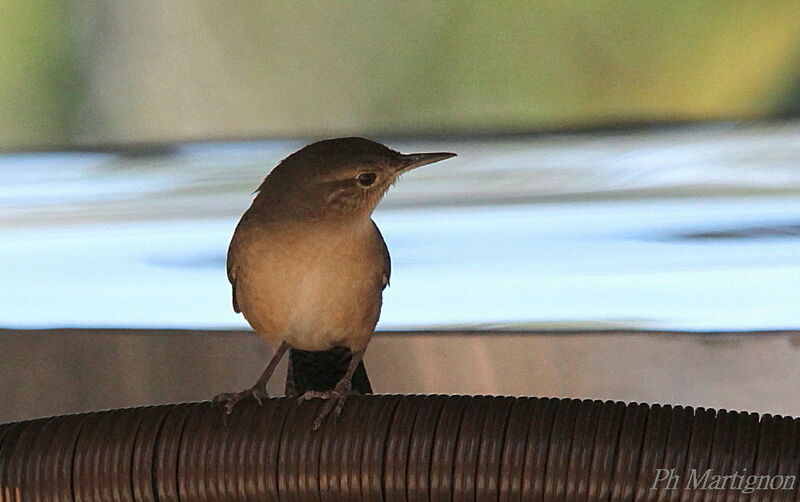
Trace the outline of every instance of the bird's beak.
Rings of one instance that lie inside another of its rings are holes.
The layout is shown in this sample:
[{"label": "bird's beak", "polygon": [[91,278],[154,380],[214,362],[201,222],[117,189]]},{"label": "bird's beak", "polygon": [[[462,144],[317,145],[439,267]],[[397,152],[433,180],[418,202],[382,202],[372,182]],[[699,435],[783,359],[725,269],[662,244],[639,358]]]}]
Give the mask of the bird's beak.
[{"label": "bird's beak", "polygon": [[441,152],[435,153],[418,153],[402,155],[396,169],[397,174],[403,173],[412,169],[430,164],[454,157],[457,155],[455,153]]}]

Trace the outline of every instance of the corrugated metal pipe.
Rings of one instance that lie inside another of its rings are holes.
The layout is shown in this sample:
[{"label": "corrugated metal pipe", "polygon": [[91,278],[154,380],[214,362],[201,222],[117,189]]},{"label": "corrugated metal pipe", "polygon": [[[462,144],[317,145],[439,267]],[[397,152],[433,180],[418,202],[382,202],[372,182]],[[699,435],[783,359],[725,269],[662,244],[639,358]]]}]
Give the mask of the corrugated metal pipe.
[{"label": "corrugated metal pipe", "polygon": [[798,419],[696,408],[565,399],[460,396],[380,395],[351,397],[337,423],[328,420],[318,432],[310,427],[320,406],[318,399],[299,405],[295,399],[273,398],[260,406],[254,401],[242,401],[228,417],[223,407],[206,402],[106,411],[0,425],[0,500],[7,501],[427,501],[581,501],[796,500],[800,459],[800,428]]}]

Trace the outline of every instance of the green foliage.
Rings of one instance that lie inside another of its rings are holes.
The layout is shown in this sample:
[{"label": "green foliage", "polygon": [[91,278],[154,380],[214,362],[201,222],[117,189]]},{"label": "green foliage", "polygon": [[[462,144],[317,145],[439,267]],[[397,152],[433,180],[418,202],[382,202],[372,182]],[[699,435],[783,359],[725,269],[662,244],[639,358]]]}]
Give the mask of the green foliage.
[{"label": "green foliage", "polygon": [[235,2],[91,1],[74,3],[67,14],[49,0],[6,1],[0,34],[6,52],[0,54],[0,131],[3,145],[69,142],[92,143],[227,137],[500,131],[578,126],[625,121],[715,119],[763,117],[797,107],[796,89],[800,88],[800,9],[796,0],[750,1],[683,0],[489,1],[446,0],[283,2],[240,0]]},{"label": "green foliage", "polygon": [[67,143],[69,138],[70,114],[74,106],[75,91],[72,87],[76,84],[75,68],[66,34],[66,20],[63,3],[55,0],[28,0],[22,1],[0,0],[0,70],[0,147],[19,147]]}]

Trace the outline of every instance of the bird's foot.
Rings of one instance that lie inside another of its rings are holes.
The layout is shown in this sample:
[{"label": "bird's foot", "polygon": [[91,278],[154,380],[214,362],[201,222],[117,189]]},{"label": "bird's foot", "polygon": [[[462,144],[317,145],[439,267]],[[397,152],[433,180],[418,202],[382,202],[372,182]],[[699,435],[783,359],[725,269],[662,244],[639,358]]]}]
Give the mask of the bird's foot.
[{"label": "bird's foot", "polygon": [[350,385],[338,385],[332,390],[322,392],[318,391],[308,391],[298,398],[298,403],[317,398],[326,400],[321,410],[315,420],[312,429],[317,430],[321,427],[323,420],[329,415],[335,420],[339,417],[346,401],[351,392]]},{"label": "bird's foot", "polygon": [[269,398],[269,394],[264,386],[257,384],[255,386],[236,393],[223,393],[215,396],[212,402],[215,403],[224,403],[226,410],[226,415],[230,415],[238,402],[244,399],[252,397],[257,401],[259,405],[262,405],[264,399]]}]

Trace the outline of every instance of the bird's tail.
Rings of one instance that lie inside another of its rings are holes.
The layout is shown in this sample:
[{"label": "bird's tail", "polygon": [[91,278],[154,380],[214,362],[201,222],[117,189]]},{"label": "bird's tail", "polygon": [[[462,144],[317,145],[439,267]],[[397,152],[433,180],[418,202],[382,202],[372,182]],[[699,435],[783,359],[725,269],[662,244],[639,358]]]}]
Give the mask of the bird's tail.
[{"label": "bird's tail", "polygon": [[[352,353],[347,347],[335,347],[325,351],[306,351],[294,349],[289,349],[289,361],[285,391],[287,396],[299,396],[310,390],[322,392],[332,390],[345,373],[352,357]],[[360,394],[372,394],[372,388],[363,361],[361,361],[352,378],[352,392]]]}]

